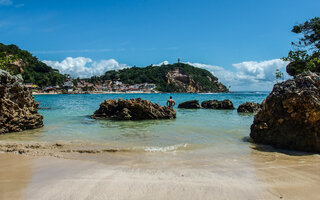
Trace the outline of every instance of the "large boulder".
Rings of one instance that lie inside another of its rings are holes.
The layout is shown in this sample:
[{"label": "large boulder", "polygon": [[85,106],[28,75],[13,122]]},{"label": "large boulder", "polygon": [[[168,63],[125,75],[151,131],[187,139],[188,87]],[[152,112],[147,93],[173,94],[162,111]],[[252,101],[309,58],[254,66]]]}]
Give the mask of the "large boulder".
[{"label": "large boulder", "polygon": [[246,102],[240,105],[239,106],[237,110],[238,113],[248,113],[259,112],[257,111],[261,108],[261,104],[253,102]]},{"label": "large boulder", "polygon": [[0,134],[11,132],[16,132],[28,129],[32,129],[39,128],[43,126],[43,118],[38,112],[38,108],[39,104],[35,101],[30,90],[22,86],[22,78],[18,76],[13,76],[4,70],[0,70]]},{"label": "large boulder", "polygon": [[189,100],[191,101],[187,101],[179,104],[178,107],[179,108],[193,109],[197,109],[200,108],[200,105],[198,100]]},{"label": "large boulder", "polygon": [[288,149],[315,152],[320,152],[320,73],[305,72],[293,78],[275,85],[272,91],[262,104],[262,109],[255,115],[253,123],[251,127],[251,131],[250,135],[254,142],[264,144],[272,145],[276,147]]},{"label": "large boulder", "polygon": [[101,103],[99,109],[95,111],[91,117],[95,119],[105,119],[103,118],[118,120],[136,120],[157,119],[171,119],[176,118],[176,111],[172,108],[157,105],[147,100],[142,100],[141,98],[126,100],[119,98],[118,100],[108,99]]},{"label": "large boulder", "polygon": [[201,105],[203,108],[210,109],[235,109],[232,102],[229,100],[227,99],[222,101],[214,100],[203,101]]}]

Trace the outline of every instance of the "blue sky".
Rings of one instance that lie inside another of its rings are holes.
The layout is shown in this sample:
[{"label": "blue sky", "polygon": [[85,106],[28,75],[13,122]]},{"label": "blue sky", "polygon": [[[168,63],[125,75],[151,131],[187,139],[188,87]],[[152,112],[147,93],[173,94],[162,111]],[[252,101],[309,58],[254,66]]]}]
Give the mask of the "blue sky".
[{"label": "blue sky", "polygon": [[226,84],[231,85],[234,90],[268,90],[272,88],[273,71],[278,67],[284,71],[285,63],[281,63],[278,59],[286,55],[291,48],[291,41],[296,40],[297,36],[290,32],[292,26],[318,15],[320,10],[320,0],[270,0],[266,1],[250,0],[235,1],[227,0],[106,0],[79,0],[75,1],[67,0],[62,1],[56,0],[0,0],[0,42],[6,44],[16,44],[21,48],[30,51],[41,60],[45,60],[48,64],[61,70],[79,76],[85,76],[84,72],[88,74],[98,74],[107,69],[156,64],[166,61],[173,64],[179,56],[183,62],[188,62],[210,70]]}]

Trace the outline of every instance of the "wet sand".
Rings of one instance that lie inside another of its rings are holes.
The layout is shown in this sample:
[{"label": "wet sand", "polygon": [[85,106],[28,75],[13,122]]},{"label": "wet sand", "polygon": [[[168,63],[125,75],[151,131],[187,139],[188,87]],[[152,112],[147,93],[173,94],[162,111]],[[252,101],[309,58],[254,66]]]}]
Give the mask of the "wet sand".
[{"label": "wet sand", "polygon": [[315,200],[319,199],[320,184],[320,155],[288,155],[276,152],[264,152],[252,149],[250,154],[236,159],[232,158],[218,159],[208,154],[201,157],[192,153],[181,152],[169,153],[105,152],[92,154],[75,152],[63,155],[64,159],[52,156],[22,155],[18,153],[0,153],[0,199],[92,199],[247,199],[267,199],[283,199],[298,200],[302,199]]}]

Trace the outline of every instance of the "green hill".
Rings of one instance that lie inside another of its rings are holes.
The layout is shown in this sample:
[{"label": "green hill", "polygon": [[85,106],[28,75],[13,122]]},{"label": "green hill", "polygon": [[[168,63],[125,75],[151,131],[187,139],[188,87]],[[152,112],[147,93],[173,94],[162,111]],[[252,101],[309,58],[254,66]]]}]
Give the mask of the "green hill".
[{"label": "green hill", "polygon": [[117,71],[107,71],[104,76],[98,77],[92,77],[91,80],[97,79],[108,80],[119,80],[124,83],[129,84],[153,83],[157,86],[156,90],[163,92],[228,92],[228,88],[219,82],[218,83],[218,78],[214,76],[207,70],[195,67],[188,64],[180,63],[173,64],[158,66],[137,67],[128,68]]},{"label": "green hill", "polygon": [[[6,60],[8,62],[8,58],[12,58],[9,63],[2,62],[2,66],[1,64],[0,67],[8,71],[9,70],[12,74],[22,73],[23,78],[25,83],[33,83],[38,85],[42,87],[52,85],[50,86],[61,85],[65,82],[66,76],[59,73],[59,71],[48,66],[44,63],[40,61],[34,56],[26,50],[22,50],[15,45],[5,45],[0,42],[0,60]],[[14,65],[13,63],[14,60]],[[12,65],[10,66],[7,65]]]}]

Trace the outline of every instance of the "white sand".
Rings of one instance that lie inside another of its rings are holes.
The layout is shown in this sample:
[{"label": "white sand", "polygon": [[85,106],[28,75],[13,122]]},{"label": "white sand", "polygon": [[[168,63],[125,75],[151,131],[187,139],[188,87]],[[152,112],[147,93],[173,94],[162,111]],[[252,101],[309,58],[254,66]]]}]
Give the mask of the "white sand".
[{"label": "white sand", "polygon": [[102,162],[52,158],[54,157],[31,157],[8,154],[0,154],[0,199],[26,199],[30,200],[63,199],[140,199],[238,199],[254,200],[261,199],[282,199],[299,200],[303,199],[314,200],[320,199],[320,160],[318,156],[305,157],[302,159],[298,157],[284,157],[280,159],[270,159],[267,163],[265,158],[256,160],[254,155],[249,160],[241,161],[234,160],[223,163],[209,165],[203,167],[176,165],[165,163],[148,163],[135,158],[133,162],[118,162],[112,165],[112,159],[108,162]]}]

